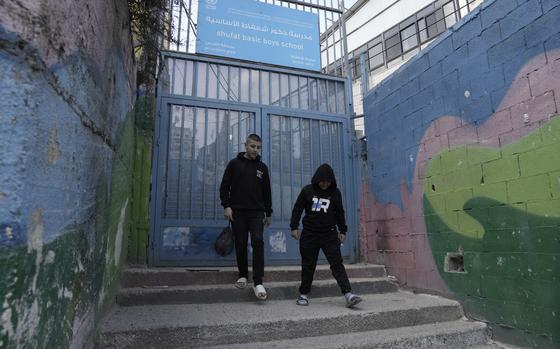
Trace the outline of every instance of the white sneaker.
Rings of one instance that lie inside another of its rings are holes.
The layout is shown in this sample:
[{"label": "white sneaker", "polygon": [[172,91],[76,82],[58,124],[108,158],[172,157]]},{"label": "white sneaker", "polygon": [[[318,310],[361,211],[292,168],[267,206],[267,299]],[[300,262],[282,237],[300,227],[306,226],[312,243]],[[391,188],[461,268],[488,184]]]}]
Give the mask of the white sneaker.
[{"label": "white sneaker", "polygon": [[350,292],[349,292],[344,295],[346,302],[346,307],[350,308],[354,306],[362,301],[362,298]]},{"label": "white sneaker", "polygon": [[266,290],[262,284],[261,284],[254,286],[254,292],[257,299],[262,300],[266,300],[267,296]]}]

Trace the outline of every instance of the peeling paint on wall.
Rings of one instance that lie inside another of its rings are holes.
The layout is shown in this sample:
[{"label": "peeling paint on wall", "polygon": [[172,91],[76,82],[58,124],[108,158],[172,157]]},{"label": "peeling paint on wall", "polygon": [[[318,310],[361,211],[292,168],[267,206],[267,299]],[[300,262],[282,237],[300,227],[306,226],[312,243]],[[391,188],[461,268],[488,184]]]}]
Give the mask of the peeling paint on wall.
[{"label": "peeling paint on wall", "polygon": [[115,247],[114,254],[114,266],[116,267],[120,265],[121,261],[121,256],[123,248],[122,244],[123,240],[123,237],[125,233],[123,227],[125,223],[126,210],[128,205],[128,198],[127,198],[123,207],[121,208],[120,213],[116,236],[115,243],[114,242]]},{"label": "peeling paint on wall", "polygon": [[281,231],[276,231],[278,232],[272,233],[269,237],[269,242],[271,249],[272,252],[277,253],[286,253],[286,237],[285,233]]},{"label": "peeling paint on wall", "polygon": [[43,224],[42,209],[38,209],[33,211],[31,217],[29,226],[28,241],[28,247],[27,251],[29,255],[34,251],[36,256],[35,269],[35,273],[33,277],[33,282],[31,288],[32,293],[35,294],[37,291],[37,278],[39,273],[40,267],[42,260],[43,238],[44,227]]},{"label": "peeling paint on wall", "polygon": [[163,246],[167,248],[174,248],[179,249],[190,246],[192,237],[191,234],[191,227],[165,227],[163,234]]},{"label": "peeling paint on wall", "polygon": [[49,143],[48,150],[48,163],[52,165],[56,163],[58,159],[60,154],[59,145],[57,138],[57,130],[56,128],[52,128],[51,130]]},{"label": "peeling paint on wall", "polygon": [[[2,335],[4,335],[8,337],[13,337],[14,335],[14,331],[12,323],[12,312],[10,307],[9,306],[7,299],[5,299],[2,306],[2,314],[0,319],[1,321]],[[8,298],[12,295],[8,293],[7,298]]]}]

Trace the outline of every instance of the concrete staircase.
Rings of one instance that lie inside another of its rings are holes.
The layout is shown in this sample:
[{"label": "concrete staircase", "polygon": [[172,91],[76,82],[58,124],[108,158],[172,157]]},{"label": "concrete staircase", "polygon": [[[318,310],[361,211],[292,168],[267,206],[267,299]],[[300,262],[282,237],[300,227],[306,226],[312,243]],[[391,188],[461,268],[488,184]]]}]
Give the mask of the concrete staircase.
[{"label": "concrete staircase", "polygon": [[496,348],[489,343],[486,324],[465,320],[459,303],[444,298],[401,291],[386,277],[383,265],[346,265],[354,292],[363,296],[363,302],[353,309],[348,309],[327,266],[319,266],[316,272],[309,307],[295,305],[300,274],[299,267],[270,267],[266,269],[264,284],[268,292],[268,301],[257,301],[250,286],[241,291],[232,286],[238,275],[234,268],[199,268],[127,269],[124,276],[123,287],[117,295],[117,307],[108,314],[102,325],[98,348],[193,348],[203,347],[220,348],[427,348]]}]

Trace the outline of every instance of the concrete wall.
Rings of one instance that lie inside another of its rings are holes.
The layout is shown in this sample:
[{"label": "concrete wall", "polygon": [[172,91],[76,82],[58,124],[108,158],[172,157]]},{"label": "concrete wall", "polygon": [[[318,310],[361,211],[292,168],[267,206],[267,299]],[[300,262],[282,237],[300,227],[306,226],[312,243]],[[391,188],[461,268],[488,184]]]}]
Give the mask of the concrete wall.
[{"label": "concrete wall", "polygon": [[[553,0],[487,1],[367,95],[364,103],[368,158],[362,190],[361,208],[362,252],[368,261],[385,263],[389,274],[395,275],[403,285],[456,297],[462,301],[468,316],[489,321],[498,339],[525,346],[544,348],[559,348],[560,309],[560,172],[560,57],[560,2]],[[445,264],[449,252],[463,257],[464,267]]]},{"label": "concrete wall", "polygon": [[134,137],[134,122],[131,111],[134,100],[135,76],[127,1],[15,0],[0,3],[0,163],[0,347],[5,348],[81,348],[91,345],[94,326],[113,289],[124,260],[131,202],[131,179]]}]

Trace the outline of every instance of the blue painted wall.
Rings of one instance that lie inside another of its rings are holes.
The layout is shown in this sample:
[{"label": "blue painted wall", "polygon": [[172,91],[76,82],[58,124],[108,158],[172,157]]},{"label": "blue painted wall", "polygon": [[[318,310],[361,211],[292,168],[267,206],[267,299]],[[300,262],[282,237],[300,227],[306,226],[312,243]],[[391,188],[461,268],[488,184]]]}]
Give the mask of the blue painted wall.
[{"label": "blue painted wall", "polygon": [[70,3],[47,1],[36,7],[29,4],[2,3],[0,9],[3,13],[0,31],[0,169],[0,348],[32,347],[37,348],[87,347],[92,345],[95,324],[107,303],[124,260],[129,221],[134,120],[132,110],[135,93],[135,72],[127,3],[118,1],[98,2],[79,1]]},{"label": "blue painted wall", "polygon": [[411,190],[414,170],[421,139],[432,122],[438,118],[447,115],[458,116],[466,123],[477,125],[484,123],[497,109],[506,93],[512,88],[529,88],[528,78],[515,81],[520,69],[530,60],[560,47],[558,2],[550,0],[534,1],[486,1],[433,43],[369,93],[364,100],[365,127],[368,140],[368,157],[374,160],[369,163],[369,182],[377,202],[398,204],[402,209],[400,185],[403,180]]}]

